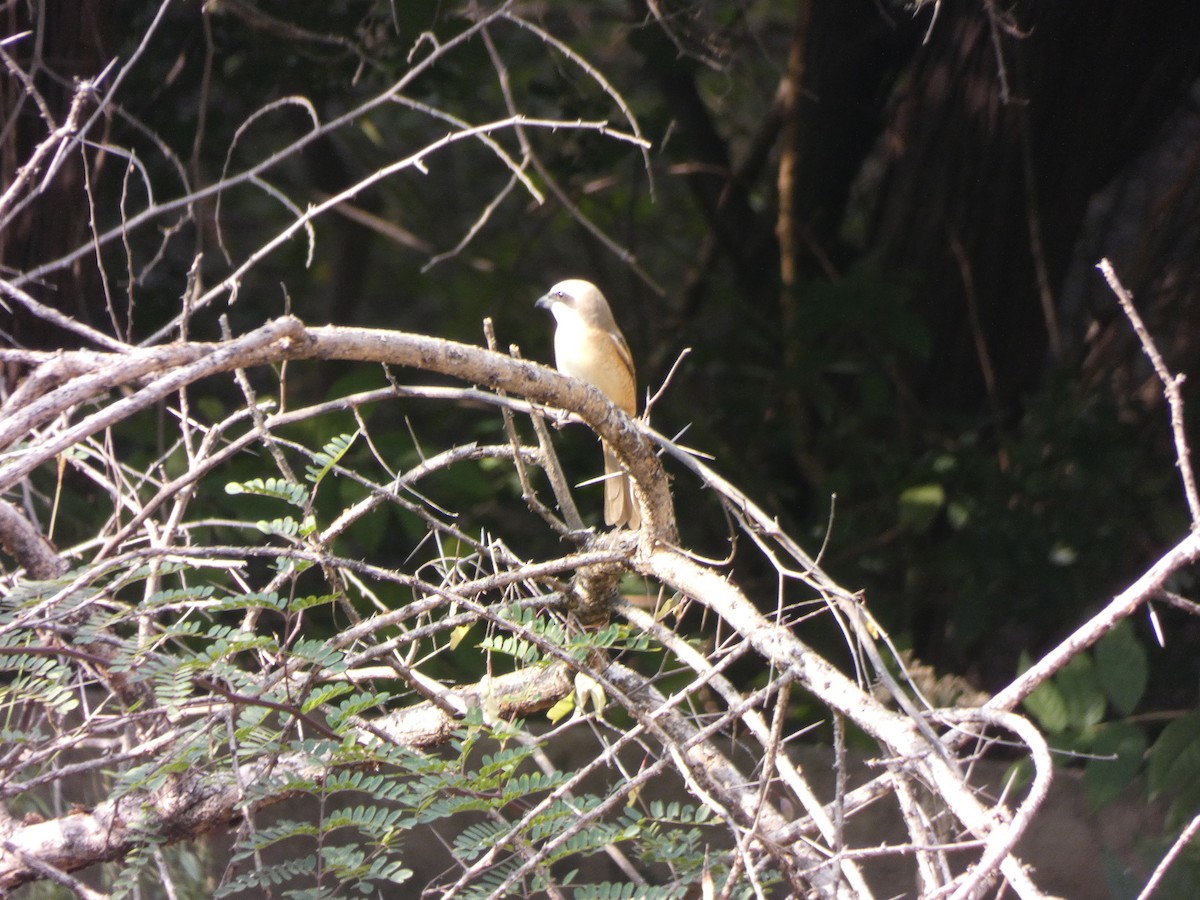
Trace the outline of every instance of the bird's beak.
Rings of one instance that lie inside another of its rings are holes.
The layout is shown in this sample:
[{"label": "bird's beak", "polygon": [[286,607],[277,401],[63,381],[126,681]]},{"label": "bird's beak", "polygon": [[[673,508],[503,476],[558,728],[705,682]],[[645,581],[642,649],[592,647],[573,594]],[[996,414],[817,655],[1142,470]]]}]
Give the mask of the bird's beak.
[{"label": "bird's beak", "polygon": [[541,297],[534,303],[537,308],[543,308],[549,310],[552,306],[554,301],[550,294],[546,294]]}]

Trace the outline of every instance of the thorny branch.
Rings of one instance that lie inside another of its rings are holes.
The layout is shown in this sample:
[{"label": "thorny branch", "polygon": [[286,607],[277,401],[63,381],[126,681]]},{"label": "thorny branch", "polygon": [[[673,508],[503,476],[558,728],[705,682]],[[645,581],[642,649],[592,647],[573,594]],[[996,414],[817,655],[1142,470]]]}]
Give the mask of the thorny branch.
[{"label": "thorny branch", "polygon": [[[966,827],[983,839],[993,832],[992,818],[964,785],[961,774],[926,743],[926,736],[905,715],[887,711],[868,693],[798,641],[787,628],[764,618],[735,586],[673,548],[676,533],[665,473],[639,426],[588,387],[544,367],[487,350],[421,336],[347,328],[307,328],[297,321],[284,319],[237,339],[215,345],[173,344],[172,371],[160,373],[148,360],[162,357],[160,349],[129,350],[124,367],[106,354],[89,354],[97,371],[110,373],[102,380],[85,373],[40,397],[26,396],[26,402],[41,409],[31,420],[43,422],[115,385],[126,384],[131,393],[11,457],[0,473],[10,483],[35,471],[56,453],[151,407],[192,381],[215,374],[299,359],[344,359],[417,367],[529,398],[542,405],[573,410],[608,442],[636,478],[638,502],[642,504],[644,527],[624,552],[625,565],[710,608],[752,648],[786,677],[771,686],[775,691],[791,678],[872,734],[936,789]],[[780,833],[785,821],[765,815],[756,789],[729,805],[735,794],[720,804],[745,828],[751,821]],[[446,592],[430,582],[423,589],[478,614],[486,612],[472,598],[501,585],[493,580],[489,588],[457,583]],[[786,869],[807,872],[804,878],[820,884],[820,868],[799,843],[776,860]],[[1011,855],[996,853],[991,860],[1025,896],[1037,896]],[[705,778],[717,778],[704,791],[730,792],[744,776],[708,766]],[[590,676],[600,676],[611,696],[628,696],[630,681],[612,682],[588,664]],[[524,563],[512,561],[518,567],[507,581],[511,584],[537,577]],[[542,639],[526,629],[510,624],[515,633],[541,647]],[[1000,816],[1008,835],[1019,835],[1021,821]],[[651,735],[670,747],[682,738],[651,729]],[[243,426],[262,439],[267,419]],[[729,715],[740,719],[753,708],[734,703]],[[706,676],[688,687],[688,695],[708,683]],[[826,886],[836,894],[841,879],[835,876]],[[389,730],[374,725],[371,734],[388,736]],[[794,863],[786,861],[792,853],[801,853]],[[539,694],[539,704],[554,699]],[[832,586],[822,575],[816,583]],[[231,692],[216,692],[226,701]]]}]

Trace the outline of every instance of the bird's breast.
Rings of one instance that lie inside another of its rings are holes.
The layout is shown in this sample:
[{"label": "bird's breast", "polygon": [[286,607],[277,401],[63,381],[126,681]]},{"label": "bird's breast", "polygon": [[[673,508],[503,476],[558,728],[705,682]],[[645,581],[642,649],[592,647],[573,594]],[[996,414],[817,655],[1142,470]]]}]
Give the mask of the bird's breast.
[{"label": "bird's breast", "polygon": [[631,414],[636,413],[636,381],[614,338],[605,331],[589,327],[577,319],[564,321],[567,317],[559,318],[555,334],[555,351],[557,368],[561,371],[595,386],[615,404]]}]

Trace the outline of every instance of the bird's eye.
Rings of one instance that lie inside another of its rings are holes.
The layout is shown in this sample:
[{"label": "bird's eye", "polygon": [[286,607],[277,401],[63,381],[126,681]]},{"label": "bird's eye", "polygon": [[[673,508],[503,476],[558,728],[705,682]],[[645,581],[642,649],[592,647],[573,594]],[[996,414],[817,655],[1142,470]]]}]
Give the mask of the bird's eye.
[{"label": "bird's eye", "polygon": [[568,299],[568,296],[566,292],[561,290],[554,292],[553,297],[557,300],[562,300],[564,301]]}]

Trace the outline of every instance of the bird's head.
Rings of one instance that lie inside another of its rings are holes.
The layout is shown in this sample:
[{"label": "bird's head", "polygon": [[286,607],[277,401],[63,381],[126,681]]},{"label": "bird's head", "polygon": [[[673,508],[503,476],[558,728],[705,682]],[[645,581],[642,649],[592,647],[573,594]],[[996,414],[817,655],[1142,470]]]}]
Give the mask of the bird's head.
[{"label": "bird's head", "polygon": [[580,279],[568,279],[557,283],[543,296],[537,300],[536,305],[549,310],[560,323],[566,317],[577,317],[590,326],[606,330],[615,331],[616,327],[609,305],[600,290],[591,282]]}]

